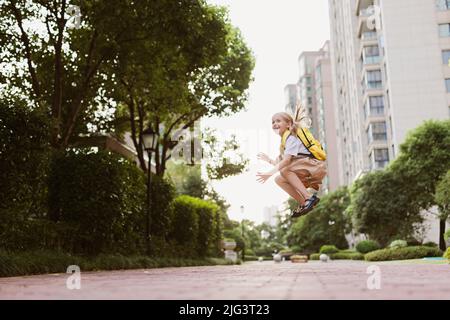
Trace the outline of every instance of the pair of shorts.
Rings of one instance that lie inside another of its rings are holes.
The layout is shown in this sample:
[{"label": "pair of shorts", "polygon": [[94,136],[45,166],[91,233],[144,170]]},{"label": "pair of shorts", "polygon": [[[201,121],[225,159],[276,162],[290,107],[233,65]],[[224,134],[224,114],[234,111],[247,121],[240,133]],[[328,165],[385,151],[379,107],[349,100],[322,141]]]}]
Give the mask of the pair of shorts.
[{"label": "pair of shorts", "polygon": [[326,177],[327,171],[326,162],[318,160],[317,159],[305,156],[300,156],[298,157],[294,157],[290,165],[287,166],[287,170],[295,173],[300,179],[306,188],[310,188],[314,189],[318,191],[322,183],[322,180]]}]

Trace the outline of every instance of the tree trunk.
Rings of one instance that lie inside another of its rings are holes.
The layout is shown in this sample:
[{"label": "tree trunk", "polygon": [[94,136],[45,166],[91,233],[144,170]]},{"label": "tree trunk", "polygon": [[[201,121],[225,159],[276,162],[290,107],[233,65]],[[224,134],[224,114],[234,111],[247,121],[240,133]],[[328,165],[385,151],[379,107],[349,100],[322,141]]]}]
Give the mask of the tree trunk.
[{"label": "tree trunk", "polygon": [[440,219],[439,236],[439,248],[444,251],[446,250],[446,243],[444,238],[444,234],[446,230],[446,219]]}]

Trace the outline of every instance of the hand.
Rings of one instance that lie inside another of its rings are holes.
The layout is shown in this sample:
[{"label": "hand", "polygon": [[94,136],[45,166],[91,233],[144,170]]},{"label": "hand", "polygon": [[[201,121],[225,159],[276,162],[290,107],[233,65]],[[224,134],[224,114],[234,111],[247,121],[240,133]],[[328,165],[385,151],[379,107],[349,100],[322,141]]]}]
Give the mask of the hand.
[{"label": "hand", "polygon": [[269,156],[264,153],[259,153],[257,156],[258,160],[262,160],[267,162],[271,164],[272,164],[272,160],[269,157]]},{"label": "hand", "polygon": [[272,175],[273,174],[267,173],[262,173],[258,172],[257,175],[258,179],[256,180],[261,183],[265,183]]}]

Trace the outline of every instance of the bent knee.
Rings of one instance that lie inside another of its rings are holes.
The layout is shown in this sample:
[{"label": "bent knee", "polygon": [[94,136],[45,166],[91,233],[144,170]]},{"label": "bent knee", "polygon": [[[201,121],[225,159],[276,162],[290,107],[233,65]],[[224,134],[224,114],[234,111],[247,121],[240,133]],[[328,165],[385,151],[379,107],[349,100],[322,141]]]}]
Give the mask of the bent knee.
[{"label": "bent knee", "polygon": [[280,176],[283,178],[287,178],[286,177],[289,172],[289,170],[286,166],[285,168],[283,168],[278,172],[280,172]]},{"label": "bent knee", "polygon": [[275,180],[276,184],[281,185],[285,180],[281,175],[277,175],[275,178]]}]

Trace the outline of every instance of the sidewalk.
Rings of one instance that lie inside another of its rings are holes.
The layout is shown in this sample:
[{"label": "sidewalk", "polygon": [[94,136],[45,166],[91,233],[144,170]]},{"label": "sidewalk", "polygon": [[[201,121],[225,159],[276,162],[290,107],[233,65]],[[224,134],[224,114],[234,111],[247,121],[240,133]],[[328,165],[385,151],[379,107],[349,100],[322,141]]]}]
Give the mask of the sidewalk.
[{"label": "sidewalk", "polygon": [[[278,264],[270,262],[252,262],[234,266],[217,266],[98,272],[81,272],[81,290],[70,290],[65,287],[68,274],[47,275],[7,278],[0,278],[0,299],[176,299],[224,300],[233,299],[268,299],[273,300],[290,299],[294,300],[307,299],[450,299],[450,265],[417,264],[401,262],[397,263],[372,263],[357,261],[334,261],[326,263],[311,261],[306,264],[295,264],[288,261]],[[367,288],[367,279],[371,276],[366,269],[373,264],[379,267],[381,278],[381,289],[372,291]]]}]

